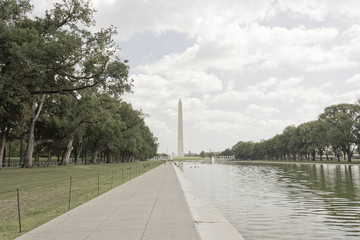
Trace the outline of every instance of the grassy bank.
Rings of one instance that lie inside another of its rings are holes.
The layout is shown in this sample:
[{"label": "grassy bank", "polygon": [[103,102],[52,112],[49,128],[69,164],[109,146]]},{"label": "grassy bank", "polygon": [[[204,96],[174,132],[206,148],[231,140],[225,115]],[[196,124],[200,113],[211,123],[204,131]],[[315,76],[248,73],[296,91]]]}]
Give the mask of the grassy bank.
[{"label": "grassy bank", "polygon": [[110,164],[74,166],[62,166],[46,168],[20,169],[6,169],[0,171],[0,240],[13,239],[20,235],[19,230],[17,199],[17,188],[19,188],[22,228],[22,234],[64,213],[69,210],[69,201],[70,179],[71,177],[71,194],[70,209],[75,207],[129,180],[144,173],[161,164],[159,161],[151,161],[147,162],[141,162]]}]

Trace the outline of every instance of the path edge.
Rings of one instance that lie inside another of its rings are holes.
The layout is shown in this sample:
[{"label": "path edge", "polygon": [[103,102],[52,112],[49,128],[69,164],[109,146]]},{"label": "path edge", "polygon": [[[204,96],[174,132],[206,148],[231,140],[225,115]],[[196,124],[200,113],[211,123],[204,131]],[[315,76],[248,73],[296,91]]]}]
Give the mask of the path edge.
[{"label": "path edge", "polygon": [[208,199],[205,195],[204,195],[194,186],[192,182],[185,177],[183,172],[179,168],[176,163],[174,167],[179,181],[183,191],[184,195],[192,216],[195,223],[196,229],[201,240],[245,240],[241,235],[234,227],[216,208]]}]

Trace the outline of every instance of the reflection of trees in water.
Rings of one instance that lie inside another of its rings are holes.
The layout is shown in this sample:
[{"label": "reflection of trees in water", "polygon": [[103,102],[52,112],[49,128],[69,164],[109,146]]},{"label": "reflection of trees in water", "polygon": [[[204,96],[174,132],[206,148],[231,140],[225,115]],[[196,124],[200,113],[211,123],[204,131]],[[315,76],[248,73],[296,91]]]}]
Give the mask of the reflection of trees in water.
[{"label": "reflection of trees in water", "polygon": [[359,185],[360,173],[355,171],[360,167],[351,165],[328,165],[306,164],[279,164],[277,166],[280,171],[278,171],[280,181],[289,181],[293,184],[300,184],[310,190],[320,191],[319,194],[326,195],[330,197],[343,198],[353,201],[360,200],[359,195],[360,186]]},{"label": "reflection of trees in water", "polygon": [[[313,214],[319,214],[324,215],[326,219],[325,223],[334,228],[342,227],[348,230],[349,236],[360,236],[360,202],[359,193],[360,189],[359,182],[360,177],[359,166],[347,165],[341,165],[289,164],[278,165],[279,181],[288,183],[289,182],[297,187],[295,191],[289,190],[290,199],[297,199],[303,201],[304,207]],[[291,185],[287,186],[291,189]]]}]

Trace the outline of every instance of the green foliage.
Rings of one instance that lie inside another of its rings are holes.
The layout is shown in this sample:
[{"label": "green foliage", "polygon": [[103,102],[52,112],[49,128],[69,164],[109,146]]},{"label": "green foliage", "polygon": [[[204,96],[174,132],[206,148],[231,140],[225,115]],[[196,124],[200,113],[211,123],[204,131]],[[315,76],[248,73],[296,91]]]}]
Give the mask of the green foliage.
[{"label": "green foliage", "polygon": [[219,154],[219,156],[230,156],[234,155],[233,149],[232,151],[230,148],[228,148],[226,149]]},{"label": "green foliage", "polygon": [[[156,154],[157,146],[156,140],[142,119],[146,116],[125,103],[118,100],[121,94],[131,91],[132,80],[128,79],[129,67],[126,60],[122,61],[118,55],[119,49],[113,39],[117,32],[113,26],[94,32],[93,14],[95,10],[90,7],[90,1],[80,0],[65,0],[54,4],[53,9],[46,11],[45,16],[32,18],[28,15],[32,9],[28,0],[5,0],[0,2],[0,138],[9,134],[16,138],[28,140],[28,146],[37,147],[39,152],[46,144],[52,143],[52,150],[58,152],[72,150],[66,144],[73,140],[77,156],[82,148],[94,155],[105,152],[109,155],[121,155],[128,160],[135,158],[146,159]],[[25,167],[30,165],[32,151],[27,151]],[[42,100],[45,96],[45,102],[43,107]]]},{"label": "green foliage", "polygon": [[106,151],[114,155],[117,161],[131,161],[132,158],[145,160],[156,155],[158,144],[157,146],[156,139],[144,122],[145,115],[140,111],[134,110],[130,104],[112,98],[108,95],[99,95],[92,108],[96,110],[93,116],[93,123],[87,124],[84,137],[85,136],[87,148],[92,151],[93,158],[101,152]]},{"label": "green foliage", "polygon": [[327,107],[321,115],[320,114],[319,120],[322,121],[327,129],[327,138],[333,149],[336,153],[340,150],[347,155],[348,161],[351,162],[351,158],[353,154],[354,149],[359,145],[360,141],[359,135],[360,127],[360,105],[356,104],[340,104]]},{"label": "green foliage", "polygon": [[355,150],[359,148],[360,142],[360,104],[339,104],[327,107],[317,120],[304,123],[297,127],[293,126],[289,126],[284,129],[282,133],[277,135],[270,139],[256,143],[252,142],[239,142],[233,146],[231,150],[237,159],[252,160],[270,159],[273,160],[284,160],[288,159],[297,160],[315,160],[318,155],[321,161],[325,153],[326,157],[330,155],[335,155],[339,162],[342,155],[350,163]]}]

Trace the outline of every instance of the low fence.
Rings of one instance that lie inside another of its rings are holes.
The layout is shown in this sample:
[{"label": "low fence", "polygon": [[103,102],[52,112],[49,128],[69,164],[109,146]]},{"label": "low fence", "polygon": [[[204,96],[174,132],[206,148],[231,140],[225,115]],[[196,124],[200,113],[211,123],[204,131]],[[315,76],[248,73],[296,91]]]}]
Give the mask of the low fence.
[{"label": "low fence", "polygon": [[[37,162],[33,162],[33,167],[45,167],[58,166],[60,165],[59,162],[55,161],[48,162],[43,161],[36,163]],[[22,168],[23,164],[24,163],[16,162],[9,162],[11,163],[5,162],[2,164],[2,168],[4,169],[9,168]],[[67,164],[70,165],[87,165],[94,164],[89,161],[79,161],[76,163],[73,161],[71,161]],[[108,163],[101,161],[99,162],[94,163],[96,164],[108,164]],[[131,162],[137,162],[141,160],[139,160],[135,160]],[[149,159],[152,160],[161,160],[159,159]],[[122,162],[112,162],[115,163],[124,163]]]}]

